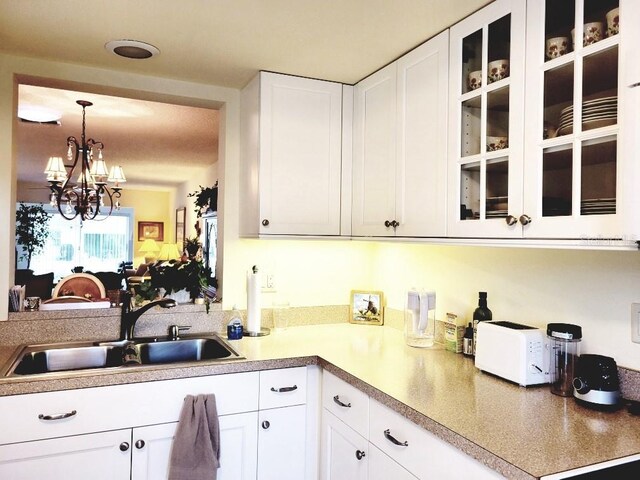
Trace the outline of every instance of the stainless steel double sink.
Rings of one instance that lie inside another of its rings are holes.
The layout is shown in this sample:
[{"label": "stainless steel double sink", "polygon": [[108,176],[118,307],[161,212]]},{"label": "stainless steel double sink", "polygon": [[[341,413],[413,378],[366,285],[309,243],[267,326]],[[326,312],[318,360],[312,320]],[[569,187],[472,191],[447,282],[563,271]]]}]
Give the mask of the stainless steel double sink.
[{"label": "stainless steel double sink", "polygon": [[136,339],[132,341],[94,342],[81,342],[35,345],[28,345],[21,348],[14,355],[0,370],[0,376],[11,377],[40,374],[110,368],[125,368],[129,365],[150,365],[208,361],[225,361],[243,358],[223,339],[214,334],[209,336],[180,337],[179,339],[161,338]]}]

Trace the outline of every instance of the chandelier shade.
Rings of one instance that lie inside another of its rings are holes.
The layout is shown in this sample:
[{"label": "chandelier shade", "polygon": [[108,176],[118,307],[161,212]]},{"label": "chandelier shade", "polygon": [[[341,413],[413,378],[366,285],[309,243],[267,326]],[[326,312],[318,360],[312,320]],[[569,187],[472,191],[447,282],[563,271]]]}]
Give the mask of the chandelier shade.
[{"label": "chandelier shade", "polygon": [[[104,144],[91,138],[86,139],[86,108],[92,105],[90,101],[79,100],[75,102],[82,107],[82,129],[80,142],[73,136],[67,137],[67,164],[59,157],[50,157],[44,172],[51,191],[50,204],[58,209],[63,218],[71,220],[79,216],[81,220],[100,220],[110,216],[114,209],[120,210],[121,183],[127,182],[121,166],[116,166],[109,170],[103,158],[103,153]],[[75,184],[71,180],[76,172],[78,176]],[[108,182],[114,183],[110,188]]]}]

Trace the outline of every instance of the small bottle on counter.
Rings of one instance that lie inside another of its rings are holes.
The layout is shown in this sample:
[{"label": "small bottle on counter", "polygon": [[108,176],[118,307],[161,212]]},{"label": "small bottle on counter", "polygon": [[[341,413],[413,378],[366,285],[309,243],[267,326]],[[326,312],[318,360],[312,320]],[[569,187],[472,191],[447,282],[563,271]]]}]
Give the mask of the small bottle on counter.
[{"label": "small bottle on counter", "polygon": [[472,323],[469,323],[465,330],[463,341],[463,354],[466,356],[473,356],[474,353],[473,348],[473,344],[474,332]]},{"label": "small bottle on counter", "polygon": [[231,317],[227,327],[227,336],[228,340],[235,340],[243,338],[243,332],[242,317],[239,311],[235,305],[234,305],[232,310]]},{"label": "small bottle on counter", "polygon": [[479,292],[478,306],[475,310],[473,314],[473,354],[475,355],[476,348],[477,344],[477,328],[478,322],[483,321],[487,321],[492,320],[492,314],[491,310],[487,306],[487,292]]}]

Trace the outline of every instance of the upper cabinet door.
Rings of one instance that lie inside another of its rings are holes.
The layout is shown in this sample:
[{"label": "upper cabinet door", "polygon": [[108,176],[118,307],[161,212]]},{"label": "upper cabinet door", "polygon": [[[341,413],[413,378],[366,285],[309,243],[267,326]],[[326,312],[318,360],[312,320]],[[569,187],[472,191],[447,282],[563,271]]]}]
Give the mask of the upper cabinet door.
[{"label": "upper cabinet door", "polygon": [[399,224],[396,228],[396,235],[417,237],[430,236],[446,236],[447,110],[449,34],[445,31],[397,60],[397,138],[395,219]]},{"label": "upper cabinet door", "polygon": [[357,84],[355,88],[354,128],[352,235],[379,236],[406,236],[415,237],[444,236],[446,232],[446,149],[448,68],[448,32],[444,32]]},{"label": "upper cabinet door", "polygon": [[527,76],[527,119],[525,187],[525,212],[533,221],[523,229],[526,237],[582,239],[586,242],[599,241],[604,238],[629,240],[638,233],[638,218],[636,148],[621,145],[621,139],[637,137],[637,132],[627,130],[633,123],[638,111],[638,93],[629,87],[632,77],[625,78],[622,61],[637,64],[637,40],[636,27],[638,6],[635,0],[575,0],[564,2],[545,0],[528,3]]},{"label": "upper cabinet door", "polygon": [[352,172],[353,178],[352,235],[375,236],[394,235],[394,229],[390,224],[395,218],[395,182],[396,134],[396,63],[393,63],[356,84],[354,103],[353,168]]},{"label": "upper cabinet door", "polygon": [[448,210],[448,236],[511,238],[523,235],[518,220],[522,213],[524,89],[525,17],[525,0],[498,0],[452,27],[450,31]]},{"label": "upper cabinet door", "polygon": [[260,73],[259,128],[259,234],[340,235],[341,172],[342,118],[342,85],[337,83],[269,73]]}]

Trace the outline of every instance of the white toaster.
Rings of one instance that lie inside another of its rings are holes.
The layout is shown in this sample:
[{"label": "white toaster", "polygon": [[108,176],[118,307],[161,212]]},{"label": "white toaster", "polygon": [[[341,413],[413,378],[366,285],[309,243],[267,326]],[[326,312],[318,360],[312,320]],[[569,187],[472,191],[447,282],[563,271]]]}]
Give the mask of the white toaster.
[{"label": "white toaster", "polygon": [[479,369],[524,386],[549,383],[549,365],[548,342],[545,332],[538,328],[506,321],[480,321],[477,326],[477,333],[475,359],[475,366]]}]

